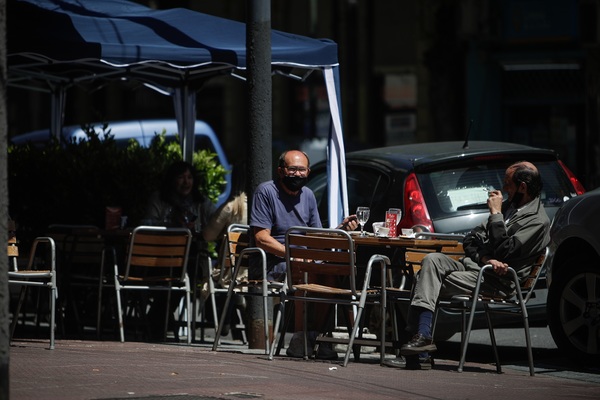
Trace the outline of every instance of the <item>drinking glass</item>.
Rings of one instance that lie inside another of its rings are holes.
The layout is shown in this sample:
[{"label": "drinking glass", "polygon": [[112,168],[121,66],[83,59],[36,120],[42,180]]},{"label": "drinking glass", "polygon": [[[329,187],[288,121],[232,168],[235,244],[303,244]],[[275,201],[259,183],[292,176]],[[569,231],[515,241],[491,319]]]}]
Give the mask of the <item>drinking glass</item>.
[{"label": "drinking glass", "polygon": [[356,213],[358,221],[361,227],[361,231],[360,235],[365,237],[364,226],[365,224],[368,220],[370,216],[370,211],[369,207],[358,207]]},{"label": "drinking glass", "polygon": [[200,230],[200,226],[198,217],[195,207],[192,205],[185,208],[183,217],[185,225],[188,228],[197,234]]}]

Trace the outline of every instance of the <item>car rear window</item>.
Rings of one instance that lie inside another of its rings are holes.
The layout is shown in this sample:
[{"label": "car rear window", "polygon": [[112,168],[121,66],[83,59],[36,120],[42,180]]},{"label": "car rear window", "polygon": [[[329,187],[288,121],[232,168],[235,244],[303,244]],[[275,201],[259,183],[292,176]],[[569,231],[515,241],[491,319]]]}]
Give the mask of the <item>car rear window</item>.
[{"label": "car rear window", "polygon": [[[494,189],[501,190],[506,167],[505,163],[497,164],[490,163],[485,165],[467,166],[440,170],[417,174],[431,218],[436,219],[480,212],[487,212],[487,191]],[[559,207],[568,199],[575,196],[574,190],[564,172],[558,163],[554,161],[535,162],[540,172],[543,180],[542,201],[545,207]]]},{"label": "car rear window", "polygon": [[[369,168],[354,167],[346,169],[349,206],[349,213],[354,214],[358,206],[375,207],[373,206],[384,202],[386,193],[390,184],[390,177],[382,171]],[[318,203],[319,214],[324,226],[328,226],[328,210],[327,175],[324,169],[320,171],[311,172],[310,178],[307,186],[313,190]]]}]

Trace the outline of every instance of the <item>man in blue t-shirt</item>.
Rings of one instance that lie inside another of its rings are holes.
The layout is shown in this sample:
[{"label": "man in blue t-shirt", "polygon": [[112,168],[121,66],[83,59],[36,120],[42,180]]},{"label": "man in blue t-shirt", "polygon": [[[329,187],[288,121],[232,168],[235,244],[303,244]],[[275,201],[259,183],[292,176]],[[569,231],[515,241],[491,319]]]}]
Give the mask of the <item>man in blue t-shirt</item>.
[{"label": "man in blue t-shirt", "polygon": [[[296,150],[290,150],[285,152],[280,156],[277,169],[278,179],[262,183],[257,187],[253,198],[249,224],[252,231],[255,245],[263,249],[267,254],[267,268],[269,272],[268,280],[282,280],[285,274],[286,268],[284,259],[285,253],[285,233],[292,226],[322,227],[314,194],[309,188],[304,187],[310,172],[310,164],[308,156],[304,152]],[[338,228],[349,230],[354,230],[358,225],[355,214],[345,218]],[[262,278],[260,270],[251,267],[250,278]]]}]

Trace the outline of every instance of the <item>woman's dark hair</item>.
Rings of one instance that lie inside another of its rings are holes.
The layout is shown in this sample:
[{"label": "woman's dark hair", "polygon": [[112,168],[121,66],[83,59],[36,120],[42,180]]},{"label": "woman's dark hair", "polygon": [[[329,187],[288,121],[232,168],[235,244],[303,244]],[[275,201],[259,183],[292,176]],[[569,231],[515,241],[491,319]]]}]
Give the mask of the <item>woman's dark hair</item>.
[{"label": "woman's dark hair", "polygon": [[512,177],[515,184],[518,185],[523,181],[527,186],[527,193],[531,198],[535,198],[539,196],[542,190],[543,186],[541,176],[538,170],[535,170],[524,164],[518,164],[516,167]]},{"label": "woman's dark hair", "polygon": [[170,202],[175,192],[175,183],[178,176],[188,171],[192,174],[193,180],[192,192],[191,193],[194,201],[201,201],[205,199],[199,189],[200,185],[200,179],[193,165],[184,161],[177,161],[170,165],[164,175],[160,190],[160,195],[163,201]]}]

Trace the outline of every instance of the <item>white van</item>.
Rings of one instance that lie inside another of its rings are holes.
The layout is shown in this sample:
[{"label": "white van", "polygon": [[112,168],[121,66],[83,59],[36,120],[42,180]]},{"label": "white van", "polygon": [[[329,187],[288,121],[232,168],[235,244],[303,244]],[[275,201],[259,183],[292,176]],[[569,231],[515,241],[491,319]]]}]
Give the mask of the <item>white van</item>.
[{"label": "white van", "polygon": [[[107,128],[119,147],[126,147],[130,140],[135,139],[142,147],[148,147],[155,136],[165,131],[167,140],[177,140],[178,129],[176,120],[140,120],[109,122]],[[195,151],[205,149],[216,153],[219,162],[226,170],[230,171],[231,167],[220,143],[214,131],[206,122],[197,120],[195,124]],[[15,136],[10,139],[13,144],[18,145],[29,143],[38,146],[42,146],[50,140],[51,134],[49,129],[43,129]],[[61,141],[65,144],[75,141],[87,140],[87,135],[80,125],[63,127]],[[217,205],[221,204],[230,196],[231,186],[231,181],[229,173],[226,178],[227,182],[225,189],[219,197]],[[103,123],[93,123],[94,130],[99,133],[102,139]]]}]

